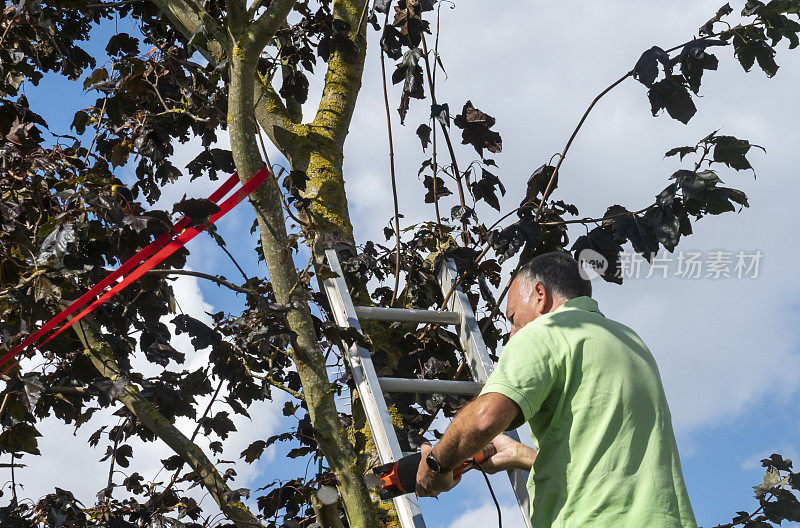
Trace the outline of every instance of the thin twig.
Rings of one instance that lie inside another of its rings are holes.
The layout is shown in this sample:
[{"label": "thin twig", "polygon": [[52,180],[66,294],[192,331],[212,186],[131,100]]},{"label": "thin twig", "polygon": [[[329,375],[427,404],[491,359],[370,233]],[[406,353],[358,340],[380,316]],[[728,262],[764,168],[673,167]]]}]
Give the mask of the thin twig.
[{"label": "thin twig", "polygon": [[432,160],[433,182],[433,196],[435,213],[438,233],[437,244],[440,244],[443,237],[441,216],[439,206],[439,199],[437,187],[438,168],[437,161],[437,135],[435,123],[432,129]]},{"label": "thin twig", "polygon": [[[396,243],[395,270],[395,277],[392,297],[389,306],[393,306],[396,301],[399,287],[401,255],[401,246],[399,220],[399,210],[394,155],[394,150],[391,119],[386,78],[385,57],[383,42],[381,42],[380,51],[380,58],[382,81],[383,92],[387,125],[390,169],[391,183],[393,196],[394,212],[394,227]],[[388,24],[389,10],[387,7],[386,11],[384,27]],[[435,175],[434,177],[434,186],[435,184]]]},{"label": "thin twig", "polygon": [[251,375],[256,378],[261,379],[267,382],[271,385],[283,391],[299,400],[304,400],[302,393],[294,390],[277,381],[269,375],[259,375],[251,372]]},{"label": "thin twig", "polygon": [[239,264],[237,260],[233,256],[224,245],[220,245],[220,247],[226,254],[238,270],[244,279],[246,283],[249,282],[250,279]]},{"label": "thin twig", "polygon": [[7,34],[10,29],[13,25],[17,18],[16,12],[16,10],[14,15],[9,22],[8,27],[7,25],[3,33],[0,37],[0,45],[2,45]]},{"label": "thin twig", "polygon": [[599,100],[629,77],[633,76],[633,70],[630,70],[617,80],[607,87],[599,94],[594,98],[584,113],[559,156],[559,159],[552,173],[547,186],[544,191],[540,202],[536,212],[534,220],[538,220],[547,197],[557,176],[559,170],[574,140],[587,118],[589,114]]},{"label": "thin twig", "polygon": [[[462,175],[459,169],[455,154],[449,134],[448,128],[439,120],[434,118],[434,127],[438,121],[444,136],[448,150],[451,159],[453,174],[457,184],[460,206],[466,207],[465,195],[462,182]],[[437,105],[437,101],[433,81],[428,54],[428,50],[424,33],[420,35],[423,48],[423,58],[425,65],[426,78],[431,96],[432,105]],[[466,217],[462,217],[462,238],[465,245],[470,243],[470,238],[466,223]],[[435,174],[434,176],[434,185],[435,183]]]},{"label": "thin twig", "polygon": [[[364,4],[356,30],[353,32],[351,40],[356,43],[357,38],[361,33],[362,29],[364,26],[366,19],[366,15],[371,0],[364,0]],[[387,19],[388,17],[389,8],[387,6]]]},{"label": "thin twig", "polygon": [[627,211],[609,215],[604,217],[594,218],[589,218],[565,220],[546,222],[541,222],[540,225],[545,226],[553,226],[571,224],[584,224],[593,223],[597,224],[607,220],[609,220],[625,216],[636,216],[646,212],[655,206],[656,202],[648,206],[636,211]]},{"label": "thin twig", "polygon": [[259,296],[257,292],[253,290],[237,286],[220,277],[204,273],[191,270],[186,270],[166,269],[164,270],[149,270],[146,274],[165,275],[187,275],[206,279],[228,288],[234,291],[248,295]]},{"label": "thin twig", "polygon": [[[436,125],[434,121],[432,129],[432,157],[433,183],[433,194],[434,206],[437,224],[438,237],[437,238],[437,247],[442,241],[443,237],[442,224],[439,206],[439,198],[437,190],[438,165],[437,158],[437,136]],[[440,16],[441,3],[437,9],[437,22],[434,51],[434,63],[431,83],[430,85],[431,93],[435,94],[438,50],[440,23]]]},{"label": "thin twig", "polygon": [[283,208],[286,212],[289,217],[296,222],[301,226],[301,230],[305,233],[308,228],[312,225],[300,219],[295,215],[292,212],[289,206],[284,197],[283,193],[279,193]]},{"label": "thin twig", "polygon": [[264,157],[264,161],[266,165],[272,169],[272,166],[269,159],[263,138],[261,127],[258,123],[257,119],[254,112],[253,116],[258,134],[257,134],[262,151]]},{"label": "thin twig", "polygon": [[113,477],[116,458],[116,454],[123,430],[128,421],[127,416],[118,426],[119,428],[115,437],[113,450],[112,450],[110,458],[111,458],[107,484],[104,493],[105,503],[108,505],[113,488]]},{"label": "thin twig", "polygon": [[434,47],[434,54],[433,52],[434,61],[431,86],[435,89],[436,83],[436,76],[438,65],[440,62],[438,50],[439,48],[440,24],[440,15],[442,3],[437,6],[436,29]]},{"label": "thin twig", "polygon": [[[584,113],[559,156],[559,160],[554,169],[549,180],[538,207],[534,219],[538,220],[547,197],[558,174],[558,172],[577,134],[580,130],[587,118],[589,114],[599,100],[629,77],[633,76],[634,71],[630,70],[617,80],[607,87],[594,98]],[[732,30],[729,30],[693,39],[684,43],[665,50],[666,53],[670,53],[699,40],[706,40],[717,37],[725,33],[752,26],[758,25],[757,22],[743,26],[738,26]]]},{"label": "thin twig", "polygon": [[206,123],[212,120],[209,118],[202,118],[191,113],[184,109],[168,107],[165,101],[157,87],[157,82],[161,75],[155,74],[156,79],[155,83],[147,81],[153,88],[154,91],[165,110],[162,112],[154,115],[159,116],[174,113],[187,115],[196,121]]},{"label": "thin twig", "polygon": [[509,278],[503,290],[498,298],[494,304],[489,314],[481,328],[482,333],[486,331],[492,323],[492,321],[499,309],[499,308],[508,292],[518,269],[521,266],[519,262]]},{"label": "thin twig", "polygon": [[11,476],[12,492],[12,496],[13,504],[17,504],[16,480],[15,477],[15,465],[16,467],[15,461],[16,455],[12,451],[11,456]]},{"label": "thin twig", "polygon": [[[559,159],[553,171],[537,208],[534,220],[538,220],[559,170],[575,138],[585,122],[589,114],[599,100],[633,74],[633,69],[607,87],[594,98],[582,116],[577,126],[573,131],[564,148],[559,155]],[[566,220],[540,223],[544,226],[551,226],[578,223],[596,223],[613,218],[629,215],[638,215],[652,208],[654,203],[636,212],[625,212],[602,218]],[[510,279],[492,309],[489,318],[480,330],[485,331],[491,322],[510,287],[512,280]],[[501,222],[512,214],[531,205],[526,202],[505,215],[491,226],[489,230],[493,229]],[[719,36],[721,32],[716,34],[691,40],[685,43],[666,50],[667,54],[677,50],[692,42]],[[489,244],[487,244],[477,258],[476,263],[488,252]],[[451,292],[448,292],[448,299]]]},{"label": "thin twig", "polygon": [[203,123],[207,123],[211,122],[211,118],[203,118],[195,115],[185,110],[181,109],[177,109],[173,108],[174,109],[168,109],[164,111],[153,115],[160,116],[170,114],[183,114],[188,116],[194,120]]},{"label": "thin twig", "polygon": [[[9,397],[10,393],[6,393],[2,401],[2,404],[0,404],[0,418],[2,418],[2,416],[5,410]],[[9,381],[11,378],[6,375],[3,375],[4,381]]]},{"label": "thin twig", "polygon": [[196,426],[190,438],[190,442],[193,442],[198,434],[203,421],[208,415],[213,404],[218,396],[223,384],[225,380],[220,377],[220,381],[211,399],[205,409],[201,417],[197,422]]},{"label": "thin twig", "polygon": [[298,276],[298,279],[289,291],[286,296],[287,299],[291,299],[291,296],[295,289],[300,285],[302,276],[306,274],[312,265],[314,261],[313,256],[309,258],[309,259],[307,264],[303,270]]},{"label": "thin twig", "polygon": [[84,159],[84,164],[87,162],[98,136],[102,122],[103,114],[104,114],[108,98],[106,96],[103,100],[103,104],[101,108],[97,123],[96,131],[94,136],[87,151],[86,155]]},{"label": "thin twig", "polygon": [[[303,221],[293,214],[282,192],[278,192],[283,208],[291,219],[298,223],[302,228],[306,229],[310,226],[308,223]],[[265,161],[270,170],[274,170],[272,166],[267,153],[260,125],[259,126],[254,113],[254,119],[256,122],[256,126],[259,141]]]}]

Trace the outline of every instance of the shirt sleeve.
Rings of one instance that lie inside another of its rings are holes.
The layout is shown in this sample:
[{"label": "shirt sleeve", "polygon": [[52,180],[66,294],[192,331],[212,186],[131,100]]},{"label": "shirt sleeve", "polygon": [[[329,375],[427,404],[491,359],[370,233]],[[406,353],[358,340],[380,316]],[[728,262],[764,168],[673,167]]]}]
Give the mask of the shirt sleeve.
[{"label": "shirt sleeve", "polygon": [[558,366],[549,345],[549,336],[544,328],[529,325],[519,331],[508,342],[502,350],[499,361],[480,394],[493,393],[502,394],[516,403],[521,411],[508,428],[508,430],[515,429],[531,419],[539,409],[558,379]]}]

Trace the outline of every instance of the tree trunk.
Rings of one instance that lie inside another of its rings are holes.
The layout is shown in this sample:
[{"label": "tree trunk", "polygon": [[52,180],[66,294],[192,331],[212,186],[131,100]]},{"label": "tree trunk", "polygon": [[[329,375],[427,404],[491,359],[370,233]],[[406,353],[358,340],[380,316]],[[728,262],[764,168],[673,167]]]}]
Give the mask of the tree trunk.
[{"label": "tree trunk", "polygon": [[[324,357],[320,349],[308,306],[304,304],[302,308],[291,310],[287,316],[289,326],[298,335],[290,350],[303,386],[303,391],[317,441],[338,481],[340,493],[346,506],[350,525],[354,528],[377,527],[375,510],[362,476],[352,463],[356,456],[341,425],[334,401],[334,391],[328,379]],[[230,76],[228,125],[234,161],[241,179],[246,180],[263,167],[264,163],[258,150],[256,125],[254,115],[254,94],[256,62],[260,49],[254,48],[246,35],[238,39],[230,60]],[[285,304],[291,302],[290,293],[298,281],[298,275],[293,262],[288,240],[278,186],[274,178],[269,178],[250,197],[257,216],[263,252],[276,300]]]}]

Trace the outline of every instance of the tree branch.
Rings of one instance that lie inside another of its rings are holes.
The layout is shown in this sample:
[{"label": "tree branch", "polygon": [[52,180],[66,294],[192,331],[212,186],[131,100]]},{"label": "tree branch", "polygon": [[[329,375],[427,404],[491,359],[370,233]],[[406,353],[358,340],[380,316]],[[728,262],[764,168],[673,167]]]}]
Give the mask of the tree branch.
[{"label": "tree branch", "polygon": [[327,486],[323,486],[314,494],[313,501],[313,506],[318,524],[323,528],[344,528],[338,507],[339,496],[334,488]]},{"label": "tree branch", "polygon": [[279,28],[284,24],[296,1],[297,0],[273,0],[265,12],[259,18],[255,20],[250,29],[250,33],[253,39],[253,43],[260,53],[263,49],[275,35]]},{"label": "tree branch", "polygon": [[260,296],[257,291],[237,286],[218,276],[190,270],[163,269],[165,270],[151,270],[147,272],[147,274],[160,275],[181,275],[192,276],[205,279],[226,287],[236,292],[245,294],[247,295]]},{"label": "tree branch", "polygon": [[212,64],[217,64],[232,50],[232,43],[228,35],[212,17],[201,7],[194,2],[182,0],[150,0],[161,11],[167,16],[176,29],[188,39],[192,38],[202,26],[212,35],[214,39],[207,39],[206,46],[197,47],[198,51]]},{"label": "tree branch", "polygon": [[574,129],[563,150],[559,155],[559,159],[552,173],[535,214],[535,220],[538,220],[545,202],[551,190],[561,165],[574,140],[587,118],[589,114],[599,100],[629,77],[633,75],[633,70],[630,70],[621,77],[606,88],[594,98],[584,113],[575,129]]},{"label": "tree branch", "polygon": [[[456,181],[460,205],[466,207],[465,195],[462,180],[462,175],[458,167],[457,160],[447,127],[443,123],[439,122],[448,150],[451,159],[453,175]],[[431,100],[433,105],[437,105],[437,100],[435,94],[435,88],[429,62],[428,51],[424,31],[421,35],[423,48],[423,58],[425,66],[426,77],[431,95]],[[467,216],[462,217],[462,239],[465,245],[471,241],[467,227]],[[439,119],[434,119],[434,128]],[[434,186],[435,184],[435,174],[434,176]]]},{"label": "tree branch", "polygon": [[333,141],[338,148],[342,148],[352,117],[357,96],[361,86],[365,52],[366,52],[366,26],[358,28],[363,0],[335,0],[333,4],[333,16],[348,23],[356,32],[352,39],[358,48],[358,55],[352,62],[348,62],[341,51],[333,52],[330,56],[322,95],[316,115],[310,127],[311,131]]},{"label": "tree branch", "polygon": [[143,397],[137,388],[126,377],[117,363],[109,346],[98,337],[99,333],[90,315],[72,327],[85,348],[85,353],[101,376],[111,379],[115,384],[122,382],[124,388],[113,397],[124,405],[141,423],[160,438],[193,469],[203,487],[209,492],[224,514],[239,528],[249,528],[263,526],[247,507],[239,500],[229,500],[234,495],[219,472],[199,447],[179,431],[153,404]]},{"label": "tree branch", "polygon": [[299,120],[294,119],[281,98],[272,85],[270,78],[257,74],[255,83],[256,97],[254,112],[257,122],[267,135],[272,143],[292,162],[296,158],[304,140],[302,133],[304,127],[299,126]]},{"label": "tree branch", "polygon": [[112,448],[110,459],[110,465],[108,474],[107,485],[104,491],[105,504],[108,505],[113,488],[113,477],[116,459],[116,454],[123,431],[128,420],[127,417],[118,424],[119,428],[115,436],[113,450]]},{"label": "tree branch", "polygon": [[[246,8],[244,0],[225,0],[228,24],[227,25],[228,30],[235,36],[245,29],[249,20],[247,16]],[[234,44],[235,47],[238,44]]]},{"label": "tree branch", "polygon": [[277,381],[269,375],[261,375],[250,372],[251,375],[256,378],[265,381],[274,387],[279,389],[279,390],[283,391],[297,399],[302,401],[306,401],[303,396],[300,392],[293,390],[281,383]]},{"label": "tree branch", "polygon": [[[594,98],[591,102],[573,131],[564,148],[559,155],[559,159],[552,173],[535,214],[535,220],[538,220],[547,197],[551,190],[560,168],[575,138],[582,127],[588,116],[598,101],[620,84],[628,78],[633,76],[634,71],[630,70],[617,80],[607,87]],[[696,38],[679,45],[670,48],[664,51],[669,53],[676,51],[693,42],[707,40],[715,38],[726,33],[730,33],[743,28],[759,25],[759,22],[755,22],[745,25],[740,25],[734,28],[724,31]]]},{"label": "tree branch", "polygon": [[[597,102],[625,80],[633,75],[633,70],[630,70],[599,93],[590,103],[569,138],[563,150],[558,154],[559,159],[552,173],[535,213],[534,221],[538,221],[539,217],[557,176],[561,166],[575,138]],[[526,201],[518,207],[505,214],[488,229],[490,231],[511,215],[524,208],[531,208],[534,203]],[[675,51],[696,40],[705,40],[716,37],[725,32],[721,32],[699,38],[671,48],[667,52]],[[442,309],[464,277],[464,275],[458,277],[451,288],[447,293],[442,304]],[[508,290],[509,282],[501,296],[496,303],[488,320],[493,317]],[[476,263],[480,261],[488,251],[491,246],[487,243],[475,260]],[[551,223],[547,225],[557,225],[561,223],[578,223],[591,222],[591,219],[577,220]],[[652,206],[649,206],[643,210],[644,212]],[[484,331],[487,326],[488,322],[484,326]],[[735,29],[747,26],[739,26]]]},{"label": "tree branch", "polygon": [[[381,76],[387,127],[389,154],[390,178],[393,196],[394,214],[394,227],[396,244],[395,253],[395,276],[392,297],[389,306],[393,306],[397,298],[400,276],[401,252],[401,244],[399,220],[399,210],[394,154],[394,147],[392,131],[391,116],[389,105],[386,75],[385,60],[385,55],[383,47],[382,42],[379,50],[380,54]],[[388,23],[389,10],[387,7],[384,24],[384,29]],[[434,188],[434,199],[436,196],[436,192]],[[434,176],[434,186],[435,184],[435,174]]]}]

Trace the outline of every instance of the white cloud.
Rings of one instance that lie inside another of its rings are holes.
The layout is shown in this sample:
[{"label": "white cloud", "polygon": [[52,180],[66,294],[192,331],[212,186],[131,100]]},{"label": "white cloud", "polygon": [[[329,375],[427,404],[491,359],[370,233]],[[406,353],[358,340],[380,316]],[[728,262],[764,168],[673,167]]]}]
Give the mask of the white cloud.
[{"label": "white cloud", "polygon": [[[498,525],[498,514],[495,504],[489,500],[488,502],[484,502],[479,506],[468,510],[459,516],[448,525],[447,528],[461,528],[492,527]],[[502,503],[501,507],[503,527],[508,528],[524,528],[525,524],[520,512],[519,507],[515,504]]]},{"label": "white cloud", "polygon": [[739,461],[741,469],[746,471],[755,470],[763,471],[764,469],[761,463],[761,460],[768,458],[774,453],[780,454],[785,459],[789,459],[793,461],[800,460],[795,446],[788,444],[780,444],[769,449],[765,449]]}]

